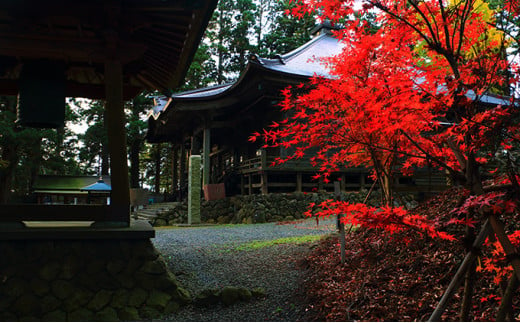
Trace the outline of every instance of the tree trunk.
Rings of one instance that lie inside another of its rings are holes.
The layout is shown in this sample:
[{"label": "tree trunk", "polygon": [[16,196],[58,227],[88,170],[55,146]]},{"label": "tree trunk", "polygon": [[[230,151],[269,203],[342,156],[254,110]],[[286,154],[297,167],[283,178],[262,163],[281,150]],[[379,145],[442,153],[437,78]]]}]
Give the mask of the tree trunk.
[{"label": "tree trunk", "polygon": [[512,314],[512,299],[516,290],[519,285],[519,281],[516,275],[512,274],[505,291],[504,292],[501,303],[498,310],[496,320],[498,322],[505,321],[509,321],[513,320]]},{"label": "tree trunk", "polygon": [[467,253],[464,259],[453,278],[438,304],[436,308],[430,317],[428,321],[432,322],[436,322],[440,321],[442,314],[446,308],[450,299],[451,299],[462,282],[464,278],[465,274],[470,267],[475,261],[479,253],[480,248],[488,236],[492,229],[489,220],[486,220],[472,246],[474,246],[469,253]]},{"label": "tree trunk", "polygon": [[[471,308],[473,293],[474,285],[474,281],[476,274],[476,262],[474,261],[471,265],[466,273],[465,277],[464,292],[462,301],[461,305],[460,316],[460,321],[465,322],[470,321],[469,315]],[[473,228],[466,226],[465,241],[466,239],[466,251],[467,253],[471,251],[471,245],[475,238],[475,233]]]},{"label": "tree trunk", "polygon": [[6,163],[5,167],[0,167],[0,204],[6,204],[9,202],[10,198],[12,183],[15,169],[19,159],[18,154],[18,146],[14,145],[7,145],[2,147],[2,162]]},{"label": "tree trunk", "polygon": [[474,282],[476,274],[476,262],[475,259],[469,267],[467,272],[466,272],[463,298],[461,306],[460,317],[460,322],[466,322],[470,321],[469,316],[471,308],[474,288]]},{"label": "tree trunk", "polygon": [[172,144],[171,150],[172,152],[172,166],[171,164],[172,170],[172,194],[177,194],[178,188],[178,147]]},{"label": "tree trunk", "polygon": [[136,139],[131,142],[129,154],[130,154],[130,188],[140,188],[140,178],[139,174],[140,168],[140,160],[139,156],[141,148],[141,139]]},{"label": "tree trunk", "polygon": [[[223,37],[223,33],[220,29],[218,36],[218,55],[217,76],[217,84],[223,84],[224,82],[224,62],[223,64],[224,54],[222,48],[223,48],[223,44],[224,40]],[[220,10],[219,15],[219,23],[221,29],[223,25],[223,15],[224,15],[222,10]]]},{"label": "tree trunk", "polygon": [[160,193],[161,173],[161,144],[156,144],[154,148],[155,148],[154,154],[155,170],[154,193]]},{"label": "tree trunk", "polygon": [[[108,136],[106,136],[105,140],[106,141],[101,143],[101,174],[99,175],[109,175],[110,166],[110,162],[108,146]],[[104,113],[103,120],[105,131],[107,128],[106,119],[107,121],[106,114],[106,108]]]},{"label": "tree trunk", "polygon": [[36,179],[40,172],[40,168],[42,159],[41,138],[40,139],[35,141],[31,143],[30,152],[31,152],[29,158],[31,159],[30,166],[30,177],[26,189],[29,193]]},{"label": "tree trunk", "polygon": [[186,165],[186,151],[183,141],[180,148],[180,152],[179,173],[179,192],[178,201],[182,201],[183,200],[185,196],[185,192],[187,192],[187,186]]}]

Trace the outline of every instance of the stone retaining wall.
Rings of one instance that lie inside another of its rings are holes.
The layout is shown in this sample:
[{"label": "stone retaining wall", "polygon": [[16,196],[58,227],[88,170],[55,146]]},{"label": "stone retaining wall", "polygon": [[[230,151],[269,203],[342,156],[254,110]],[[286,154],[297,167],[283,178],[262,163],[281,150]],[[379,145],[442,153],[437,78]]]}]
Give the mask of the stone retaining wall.
[{"label": "stone retaining wall", "polygon": [[[304,218],[303,214],[307,209],[311,202],[318,203],[328,199],[334,198],[333,193],[320,192],[322,193],[287,193],[285,194],[275,193],[263,195],[252,195],[236,196],[218,200],[210,201],[203,201],[201,204],[201,221],[204,223],[217,223],[221,224],[256,223],[286,221]],[[183,223],[187,223],[187,203],[178,203],[169,210],[157,216],[152,225],[157,226],[174,225]],[[354,203],[363,202],[367,194],[366,190],[360,192],[342,193],[341,199]],[[379,202],[379,195],[374,192],[368,202],[375,205]]]},{"label": "stone retaining wall", "polygon": [[0,321],[131,321],[158,318],[163,314],[177,311],[181,305],[190,301],[190,294],[179,286],[173,274],[169,272],[162,257],[157,252],[149,239],[131,240],[52,240],[0,241]]}]

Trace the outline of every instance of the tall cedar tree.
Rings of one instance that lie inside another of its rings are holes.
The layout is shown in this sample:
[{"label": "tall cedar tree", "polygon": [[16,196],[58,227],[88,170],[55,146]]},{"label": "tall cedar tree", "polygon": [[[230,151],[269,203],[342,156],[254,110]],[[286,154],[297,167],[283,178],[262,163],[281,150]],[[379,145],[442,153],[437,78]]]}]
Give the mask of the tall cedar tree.
[{"label": "tall cedar tree", "polygon": [[[67,128],[55,130],[51,129],[41,129],[25,128],[16,123],[16,97],[1,96],[0,101],[0,184],[0,204],[7,203],[29,202],[28,198],[33,182],[38,174],[62,174],[77,175],[80,171],[78,163],[75,158],[77,154],[77,139]],[[67,103],[65,117],[67,122],[74,121],[77,117]]]},{"label": "tall cedar tree", "polygon": [[130,188],[137,188],[141,187],[140,170],[140,164],[141,160],[140,155],[144,145],[144,140],[146,132],[147,124],[143,119],[143,115],[153,107],[153,100],[148,96],[144,94],[140,94],[131,100],[125,103],[125,109],[127,120],[126,126],[128,151],[130,164],[129,168],[130,176]]},{"label": "tall cedar tree", "polygon": [[80,148],[79,157],[82,162],[83,171],[85,174],[102,175],[109,175],[109,169],[108,136],[105,121],[105,109],[104,102],[94,100],[89,103],[88,107],[80,106],[79,114],[83,120],[87,123],[88,127],[85,133],[78,135],[79,139],[85,144]]},{"label": "tall cedar tree", "polygon": [[[520,279],[520,260],[514,257],[517,249],[511,240],[518,242],[520,233],[514,229],[514,220],[506,228],[514,232],[506,233],[501,218],[504,214],[517,220],[520,191],[516,154],[520,138],[517,103],[512,99],[501,105],[490,106],[479,102],[483,97],[498,92],[515,93],[509,90],[518,80],[518,66],[506,59],[505,50],[519,39],[514,38],[516,26],[502,21],[518,21],[519,9],[516,1],[502,2],[501,23],[497,25],[496,14],[481,0],[362,0],[305,0],[289,13],[298,16],[314,13],[335,23],[342,22],[345,28],[336,34],[345,47],[342,54],[324,61],[331,67],[332,79],[314,78],[305,94],[298,95],[290,88],[285,90],[282,110],[292,111],[292,117],[275,124],[262,134],[253,134],[251,141],[263,136],[267,146],[294,147],[296,153],[278,162],[302,157],[317,147],[319,152],[311,157],[325,178],[340,167],[369,165],[382,188],[385,198],[383,205],[379,208],[339,201],[329,201],[321,204],[321,216],[342,214],[345,223],[394,232],[412,230],[447,239],[456,238],[439,230],[440,225],[455,224],[484,229],[491,226],[497,237],[495,258],[486,260],[482,270],[497,270],[507,279],[513,270]],[[397,172],[407,175],[428,164],[448,173],[453,183],[465,187],[468,196],[457,209],[447,211],[442,218],[431,220],[394,205],[390,183]],[[512,266],[498,264],[507,254]],[[375,20],[362,18],[375,15]]]}]

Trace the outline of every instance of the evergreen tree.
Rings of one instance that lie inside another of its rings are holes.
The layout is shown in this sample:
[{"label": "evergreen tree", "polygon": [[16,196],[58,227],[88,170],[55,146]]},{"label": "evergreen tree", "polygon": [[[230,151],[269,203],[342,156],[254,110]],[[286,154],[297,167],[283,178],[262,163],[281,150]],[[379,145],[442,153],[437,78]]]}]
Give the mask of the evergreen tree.
[{"label": "evergreen tree", "polygon": [[216,81],[218,72],[216,62],[212,56],[209,44],[201,43],[198,48],[195,54],[189,69],[188,69],[184,84],[179,89],[179,91],[183,91],[205,87]]},{"label": "evergreen tree", "polygon": [[130,173],[130,188],[137,188],[141,187],[140,178],[140,154],[144,144],[144,139],[146,132],[147,124],[143,117],[144,113],[150,110],[153,105],[153,100],[148,96],[144,94],[140,94],[126,104],[127,120],[127,141],[130,165],[129,169]]},{"label": "evergreen tree", "polygon": [[[77,142],[71,131],[66,128],[57,130],[51,129],[38,129],[22,127],[16,123],[16,97],[0,97],[0,145],[0,203],[9,203],[25,201],[38,174],[79,174],[79,167],[76,158],[77,153],[75,149]],[[69,121],[75,118],[69,105],[66,105],[66,120]]]},{"label": "evergreen tree", "polygon": [[105,106],[103,101],[91,101],[87,108],[83,107],[78,111],[82,119],[88,124],[88,128],[85,133],[78,136],[83,143],[79,150],[79,157],[82,163],[82,169],[85,174],[105,175],[109,175],[109,163],[108,142],[108,138],[104,115],[105,113]]},{"label": "evergreen tree", "polygon": [[311,15],[307,15],[299,19],[285,13],[295,7],[295,1],[284,0],[282,1],[276,1],[272,7],[270,13],[270,18],[273,22],[270,31],[263,36],[258,48],[258,53],[260,56],[271,57],[287,53],[295,49],[310,40],[310,31],[315,25],[315,19]]}]

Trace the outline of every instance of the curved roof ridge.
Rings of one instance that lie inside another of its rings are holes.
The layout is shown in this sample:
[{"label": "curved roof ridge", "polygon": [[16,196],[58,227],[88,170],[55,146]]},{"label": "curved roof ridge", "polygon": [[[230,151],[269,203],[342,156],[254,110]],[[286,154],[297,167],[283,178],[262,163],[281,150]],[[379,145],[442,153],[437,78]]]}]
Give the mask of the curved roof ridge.
[{"label": "curved roof ridge", "polygon": [[277,64],[281,61],[285,62],[299,55],[304,54],[306,50],[315,45],[315,43],[320,42],[324,38],[329,38],[332,36],[324,33],[313,38],[301,46],[285,54],[277,54],[275,59],[271,59],[259,57],[260,56],[255,55],[255,58],[262,64],[269,63],[273,63]]},{"label": "curved roof ridge", "polygon": [[201,88],[183,91],[175,93],[174,93],[170,96],[175,98],[179,97],[183,97],[181,96],[186,95],[197,93],[209,91],[225,87],[227,87],[233,84],[235,82],[230,82],[228,83],[227,83],[211,85]]}]

